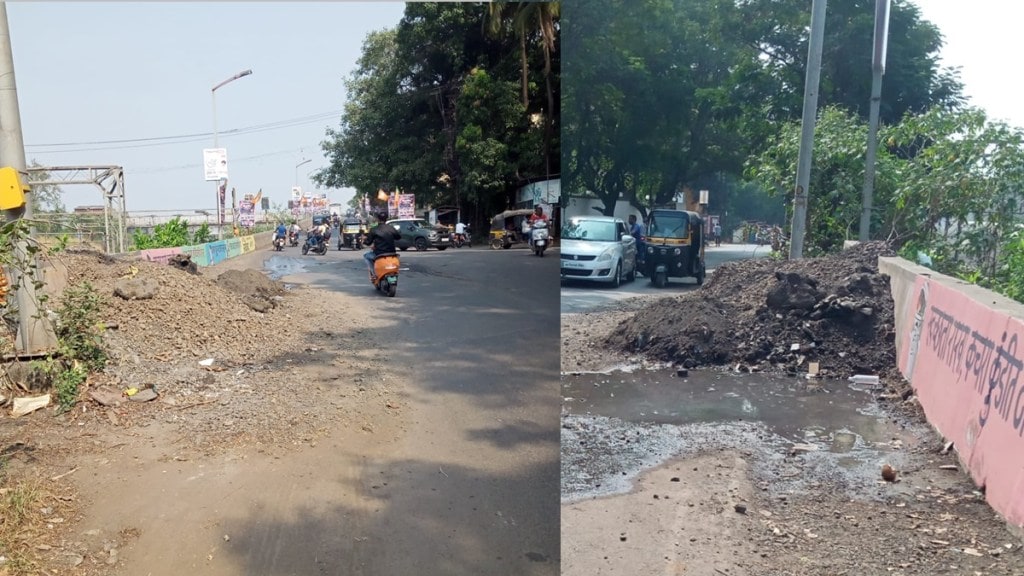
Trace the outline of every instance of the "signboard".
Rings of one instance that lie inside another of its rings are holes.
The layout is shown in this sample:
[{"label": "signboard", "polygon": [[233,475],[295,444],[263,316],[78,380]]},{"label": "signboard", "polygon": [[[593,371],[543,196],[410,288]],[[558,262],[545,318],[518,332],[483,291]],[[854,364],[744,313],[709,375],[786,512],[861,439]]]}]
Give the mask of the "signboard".
[{"label": "signboard", "polygon": [[238,211],[239,209],[239,222],[241,226],[248,228],[254,226],[255,222],[255,209],[254,211],[255,204],[250,200],[242,200],[239,204]]},{"label": "signboard", "polygon": [[206,181],[218,181],[228,179],[226,148],[217,148],[215,149],[203,149],[203,156],[204,172]]},{"label": "signboard", "polygon": [[400,194],[398,197],[398,217],[404,219],[411,218],[415,218],[415,196],[412,194]]},{"label": "signboard", "polygon": [[707,205],[709,198],[709,190],[699,190],[699,204]]},{"label": "signboard", "polygon": [[301,197],[302,199],[302,191],[301,187],[295,186],[297,187],[292,187],[291,191],[292,199],[296,201],[298,201]]}]

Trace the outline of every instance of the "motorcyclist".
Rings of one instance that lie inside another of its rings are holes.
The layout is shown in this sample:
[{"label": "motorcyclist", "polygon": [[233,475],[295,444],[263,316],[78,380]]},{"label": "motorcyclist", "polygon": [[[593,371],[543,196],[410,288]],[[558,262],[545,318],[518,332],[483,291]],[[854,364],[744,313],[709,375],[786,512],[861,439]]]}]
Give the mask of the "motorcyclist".
[{"label": "motorcyclist", "polygon": [[548,217],[544,214],[542,206],[539,205],[535,207],[534,214],[530,215],[528,222],[529,222],[529,229],[523,231],[527,236],[531,248],[533,243],[532,236],[532,229],[535,223],[542,221],[546,224],[548,223]]},{"label": "motorcyclist", "polygon": [[455,224],[455,235],[458,240],[465,242],[466,238],[466,225],[460,221]]},{"label": "motorcyclist", "polygon": [[298,239],[300,235],[301,231],[301,226],[294,220],[290,229],[290,232],[293,238]]},{"label": "motorcyclist", "polygon": [[319,246],[320,243],[325,242],[325,233],[328,227],[324,221],[321,221],[321,223],[313,226],[307,234],[312,244]]},{"label": "motorcyclist", "polygon": [[278,238],[285,240],[287,236],[287,228],[283,222],[279,222],[274,234],[273,243],[277,243]]},{"label": "motorcyclist", "polygon": [[378,221],[378,225],[372,228],[367,234],[364,245],[372,248],[363,254],[371,276],[374,276],[374,262],[377,256],[396,254],[396,248],[395,242],[401,238],[401,234],[392,226],[386,223],[388,215],[387,212],[382,212],[377,215]]}]

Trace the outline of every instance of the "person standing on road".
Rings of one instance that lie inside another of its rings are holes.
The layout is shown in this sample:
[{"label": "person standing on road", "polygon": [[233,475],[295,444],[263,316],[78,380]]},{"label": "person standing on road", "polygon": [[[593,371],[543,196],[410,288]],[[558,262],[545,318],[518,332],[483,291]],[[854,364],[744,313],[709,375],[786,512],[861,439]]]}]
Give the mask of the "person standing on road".
[{"label": "person standing on road", "polygon": [[628,224],[629,234],[636,240],[637,254],[637,268],[641,270],[641,266],[645,261],[646,249],[644,240],[645,232],[643,225],[638,222],[636,215],[630,214],[628,217]]},{"label": "person standing on road", "polygon": [[374,262],[377,257],[381,255],[392,255],[396,254],[396,247],[395,242],[401,238],[401,234],[392,226],[386,223],[387,217],[387,212],[381,212],[378,216],[378,225],[372,228],[368,233],[365,241],[365,245],[372,248],[364,254],[371,277],[375,275],[374,266]]},{"label": "person standing on road", "polygon": [[722,228],[719,222],[716,221],[713,229],[713,233],[716,246],[721,246],[721,240]]}]

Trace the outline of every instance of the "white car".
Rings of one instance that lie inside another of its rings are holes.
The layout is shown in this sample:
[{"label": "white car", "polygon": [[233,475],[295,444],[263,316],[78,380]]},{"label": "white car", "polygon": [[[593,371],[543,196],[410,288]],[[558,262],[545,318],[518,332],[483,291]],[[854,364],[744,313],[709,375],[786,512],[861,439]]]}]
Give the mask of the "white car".
[{"label": "white car", "polygon": [[562,227],[560,256],[561,260],[561,278],[605,282],[618,287],[624,279],[630,282],[635,279],[637,251],[636,240],[628,232],[625,222],[619,218],[603,216],[582,216],[569,219]]}]

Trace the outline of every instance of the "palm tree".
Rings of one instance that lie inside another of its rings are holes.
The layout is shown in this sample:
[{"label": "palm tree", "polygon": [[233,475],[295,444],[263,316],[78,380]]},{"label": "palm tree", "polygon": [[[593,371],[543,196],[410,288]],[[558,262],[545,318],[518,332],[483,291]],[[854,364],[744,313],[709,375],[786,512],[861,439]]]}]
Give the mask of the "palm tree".
[{"label": "palm tree", "polygon": [[[519,40],[520,46],[520,54],[522,101],[524,110],[528,109],[529,102],[528,87],[528,37],[535,32],[539,32],[544,56],[544,74],[547,102],[545,125],[545,156],[550,157],[550,144],[553,133],[554,93],[551,81],[552,69],[551,65],[552,55],[556,47],[557,24],[560,14],[560,2],[493,2],[488,5],[488,14],[487,23],[489,32],[493,35],[500,35],[505,28],[506,17],[510,20],[512,30]],[[549,164],[546,172],[551,173]],[[546,165],[551,161],[546,158]]]}]

